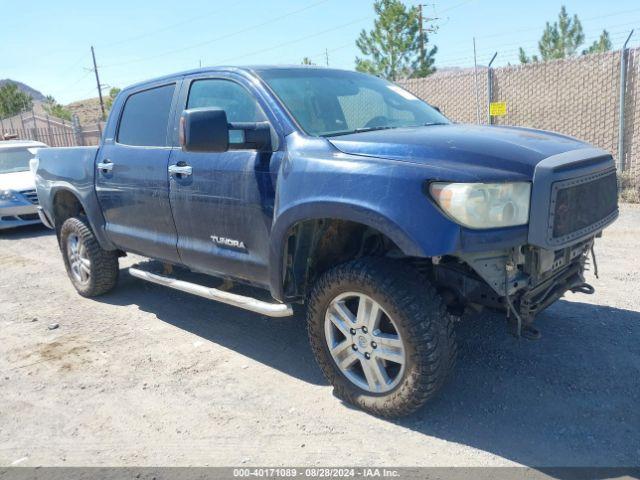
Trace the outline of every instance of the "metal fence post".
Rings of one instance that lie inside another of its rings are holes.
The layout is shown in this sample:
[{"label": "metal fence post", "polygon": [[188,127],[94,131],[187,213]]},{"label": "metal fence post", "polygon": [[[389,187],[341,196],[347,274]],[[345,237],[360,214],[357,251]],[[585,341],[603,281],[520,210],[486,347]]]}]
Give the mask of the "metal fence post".
[{"label": "metal fence post", "polygon": [[490,111],[490,107],[492,99],[493,88],[492,87],[492,64],[497,56],[497,52],[495,52],[488,65],[487,76],[487,89],[488,101],[487,105],[488,109],[487,113],[488,117],[488,125],[492,125],[492,117]]},{"label": "metal fence post", "polygon": [[620,55],[620,81],[619,104],[619,122],[618,145],[617,165],[616,166],[619,173],[624,172],[625,165],[624,162],[624,140],[625,118],[625,104],[626,84],[627,64],[626,60],[627,56],[627,45],[634,32],[633,28],[627,38],[622,48]]},{"label": "metal fence post", "polygon": [[478,84],[477,63],[476,46],[475,37],[473,37],[474,59],[474,80],[475,86],[476,108],[476,122],[479,126],[480,122],[480,108],[479,93]]}]

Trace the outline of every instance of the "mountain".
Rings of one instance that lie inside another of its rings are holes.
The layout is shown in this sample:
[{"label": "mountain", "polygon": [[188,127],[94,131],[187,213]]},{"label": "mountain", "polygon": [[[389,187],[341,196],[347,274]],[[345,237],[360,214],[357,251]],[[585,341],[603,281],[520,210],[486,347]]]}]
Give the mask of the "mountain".
[{"label": "mountain", "polygon": [[26,93],[30,95],[34,101],[44,101],[45,97],[41,92],[21,82],[9,79],[0,79],[0,87],[7,83],[15,83],[21,91]]},{"label": "mountain", "polygon": [[95,124],[100,119],[101,115],[101,111],[98,97],[94,98],[86,99],[70,103],[64,106],[74,114],[78,115],[79,121],[81,125]]}]

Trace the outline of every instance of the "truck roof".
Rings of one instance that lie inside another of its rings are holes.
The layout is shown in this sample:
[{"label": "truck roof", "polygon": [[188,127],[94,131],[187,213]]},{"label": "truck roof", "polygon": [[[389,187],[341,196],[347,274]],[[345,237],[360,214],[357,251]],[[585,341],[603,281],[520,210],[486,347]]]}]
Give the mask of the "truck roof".
[{"label": "truck roof", "polygon": [[263,72],[271,70],[294,69],[313,69],[339,71],[346,71],[348,70],[331,68],[321,66],[299,65],[252,65],[248,66],[212,66],[199,68],[188,70],[153,78],[132,84],[122,90],[127,90],[163,81],[167,81],[177,79],[181,77],[200,73],[219,72],[240,72],[252,74],[259,72]]}]

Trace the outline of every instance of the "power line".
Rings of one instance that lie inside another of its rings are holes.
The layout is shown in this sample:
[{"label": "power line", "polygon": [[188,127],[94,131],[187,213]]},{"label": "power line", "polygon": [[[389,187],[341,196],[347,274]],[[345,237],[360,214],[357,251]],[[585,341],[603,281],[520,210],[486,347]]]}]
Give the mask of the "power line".
[{"label": "power line", "polygon": [[238,56],[230,57],[226,59],[221,61],[220,63],[224,63],[233,61],[242,58],[244,58],[280,48],[291,44],[296,43],[328,33],[366,20],[370,20],[372,18],[369,16],[358,19],[332,28],[320,31],[310,35],[305,36],[270,47],[245,54]]},{"label": "power line", "polygon": [[472,2],[477,0],[467,0],[460,3],[444,9],[438,11],[438,14],[442,14],[447,12],[458,8]]},{"label": "power line", "polygon": [[102,48],[111,48],[111,47],[128,43],[163,32],[185,25],[194,21],[203,19],[221,12],[226,9],[216,9],[216,10],[186,19],[182,21],[175,23],[134,36],[123,39],[108,44],[98,45]]},{"label": "power line", "polygon": [[164,57],[203,46],[243,33],[271,24],[271,23],[296,14],[315,7],[328,1],[329,0],[321,0],[301,8],[294,10],[260,23],[232,32],[204,41],[189,45],[176,49],[171,50],[152,56],[128,61],[105,65],[103,68],[108,68],[142,62]]},{"label": "power line", "polygon": [[[522,32],[536,31],[541,31],[545,26],[538,26],[529,28],[509,31],[498,32],[493,34],[481,36],[477,36],[475,37],[481,39],[488,38],[492,38],[512,34],[518,34]],[[597,20],[614,16],[636,12],[640,11],[640,7],[639,9],[635,9],[623,11],[613,12],[605,15],[601,15],[584,19],[580,19],[581,22],[588,22],[593,20]]]},{"label": "power line", "polygon": [[[493,51],[497,50],[501,52],[504,51],[504,47],[520,46],[524,48],[536,48],[539,40],[529,39],[529,40],[506,43],[494,43],[487,45],[482,45],[482,50],[489,50]],[[618,35],[622,36],[628,34],[628,30],[613,30],[619,27],[638,25],[638,20],[634,22],[628,22],[621,24],[611,25],[603,28],[608,31],[612,40],[614,36]],[[469,52],[469,47],[465,48],[453,50],[447,50],[448,53],[454,55]],[[600,33],[596,34],[593,34],[585,38],[585,43],[599,39]],[[464,57],[467,58],[471,55],[469,54]]]}]

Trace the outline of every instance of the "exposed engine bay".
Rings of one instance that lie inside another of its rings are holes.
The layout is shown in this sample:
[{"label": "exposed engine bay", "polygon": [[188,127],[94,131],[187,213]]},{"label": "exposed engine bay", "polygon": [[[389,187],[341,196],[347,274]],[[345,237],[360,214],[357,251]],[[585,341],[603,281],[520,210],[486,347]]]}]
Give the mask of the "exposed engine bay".
[{"label": "exposed engine bay", "polygon": [[584,272],[589,262],[589,256],[593,259],[594,272],[597,277],[597,266],[593,249],[595,236],[586,240],[568,247],[556,250],[548,250],[530,245],[526,245],[502,251],[486,252],[475,254],[463,254],[458,257],[446,256],[434,259],[432,273],[434,283],[438,285],[450,308],[459,313],[465,308],[478,310],[484,307],[505,311],[515,334],[519,336],[524,332],[530,336],[538,336],[531,325],[536,315],[561,297],[568,291],[591,294],[595,291],[592,286],[585,282]]}]

